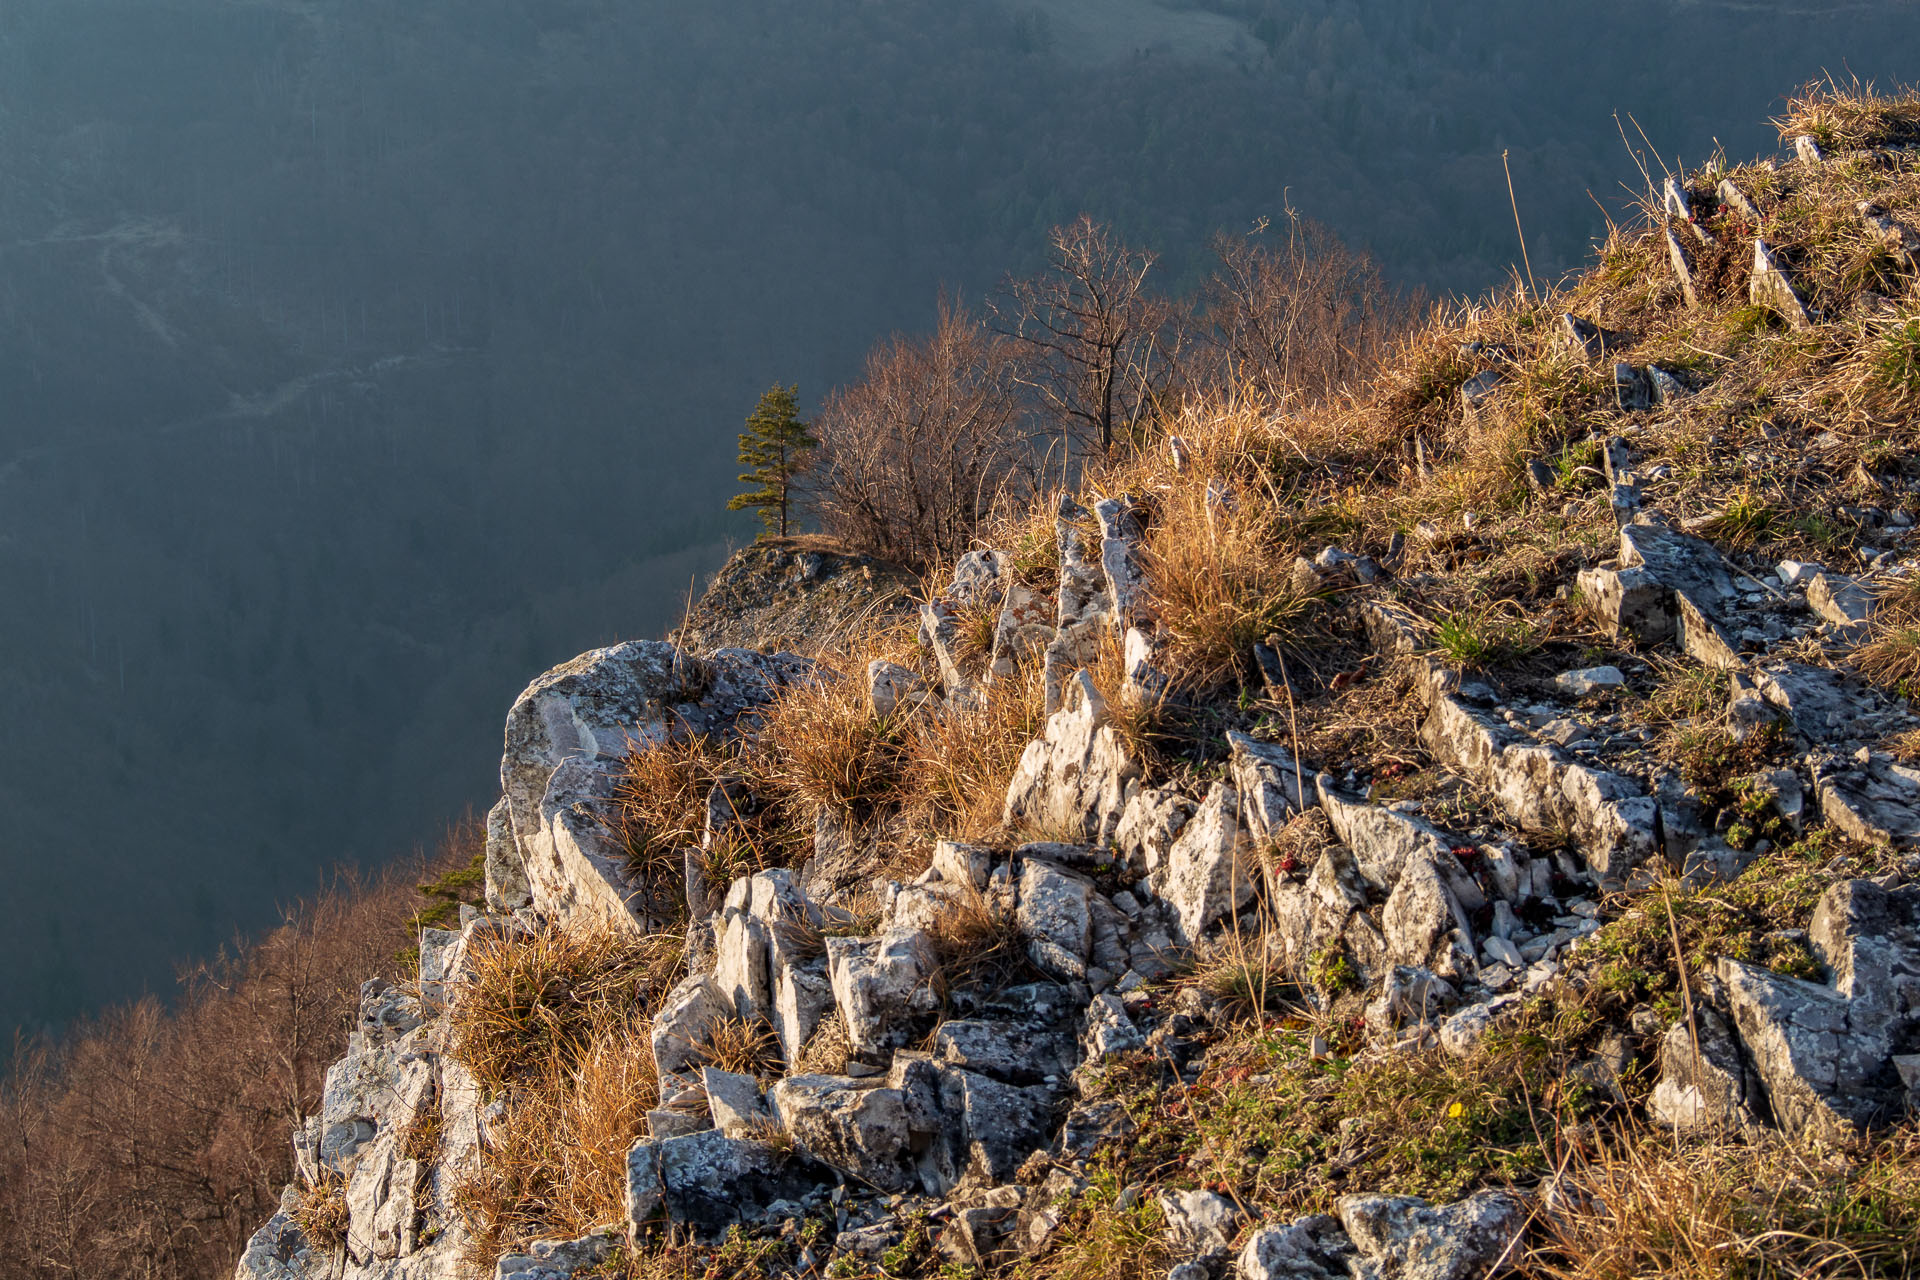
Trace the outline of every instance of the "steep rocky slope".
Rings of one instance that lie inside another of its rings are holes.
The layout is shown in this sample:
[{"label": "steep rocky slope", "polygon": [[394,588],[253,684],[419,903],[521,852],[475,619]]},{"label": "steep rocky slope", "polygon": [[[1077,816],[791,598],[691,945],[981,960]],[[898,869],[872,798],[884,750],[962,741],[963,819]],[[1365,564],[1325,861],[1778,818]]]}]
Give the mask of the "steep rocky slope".
[{"label": "steep rocky slope", "polygon": [[353,1045],[296,1141],[303,1174],[241,1262],[240,1277],[898,1275],[1461,1278],[1486,1275],[1910,1274],[1919,1266],[1920,724],[1907,703],[1920,672],[1913,412],[1920,407],[1920,101],[1825,92],[1802,97],[1783,126],[1791,158],[1674,177],[1579,281],[1434,318],[1372,387],[1338,404],[1190,406],[1054,504],[964,557],[913,627],[820,638],[807,656],[636,643],[590,653],[536,680],[512,707],[487,856],[488,910],[423,938],[417,989],[368,988]]}]

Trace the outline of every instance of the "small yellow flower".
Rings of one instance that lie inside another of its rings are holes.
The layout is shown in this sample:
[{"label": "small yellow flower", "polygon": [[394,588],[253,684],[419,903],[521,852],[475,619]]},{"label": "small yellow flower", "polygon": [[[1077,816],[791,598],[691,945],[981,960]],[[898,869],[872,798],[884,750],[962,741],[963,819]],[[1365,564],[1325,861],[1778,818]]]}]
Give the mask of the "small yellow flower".
[{"label": "small yellow flower", "polygon": [[1452,1119],[1456,1119],[1462,1116],[1464,1112],[1464,1107],[1462,1103],[1455,1101],[1449,1107],[1447,1113],[1448,1118]]}]

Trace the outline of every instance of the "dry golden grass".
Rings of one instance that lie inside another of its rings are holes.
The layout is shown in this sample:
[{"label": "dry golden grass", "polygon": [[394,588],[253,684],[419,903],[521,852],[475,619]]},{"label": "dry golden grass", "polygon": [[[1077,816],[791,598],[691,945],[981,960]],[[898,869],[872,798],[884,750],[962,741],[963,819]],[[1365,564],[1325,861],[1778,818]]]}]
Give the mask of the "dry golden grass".
[{"label": "dry golden grass", "polygon": [[320,1182],[299,1187],[292,1217],[308,1240],[324,1252],[341,1248],[346,1243],[350,1218],[346,1194],[346,1180],[329,1172]]},{"label": "dry golden grass", "polygon": [[1305,450],[1299,437],[1306,427],[1254,403],[1191,405],[1167,430],[1185,443],[1188,463],[1177,469],[1168,454],[1146,453],[1098,478],[1102,489],[1136,495],[1148,512],[1145,553],[1146,570],[1171,672],[1189,691],[1207,692],[1234,681],[1243,672],[1253,645],[1275,634],[1287,645],[1297,644],[1318,601],[1317,588],[1296,583],[1292,561],[1304,544],[1295,537],[1274,478],[1275,462]]},{"label": "dry golden grass", "polygon": [[1871,621],[1869,640],[1850,654],[1850,663],[1866,679],[1887,689],[1920,691],[1920,583],[1906,582],[1892,587],[1881,594]]},{"label": "dry golden grass", "polygon": [[836,1006],[824,1017],[798,1055],[790,1074],[839,1074],[844,1068],[852,1048],[843,1016]]},{"label": "dry golden grass", "polygon": [[897,799],[905,761],[902,725],[873,717],[866,698],[863,662],[861,678],[813,681],[790,688],[766,712],[758,740],[747,758],[753,776],[783,797],[810,806],[827,806],[859,822]]},{"label": "dry golden grass", "polygon": [[904,795],[911,808],[911,828],[920,833],[937,832],[964,840],[986,837],[998,826],[1006,792],[1025,746],[1041,731],[1044,690],[1037,668],[1031,665],[1016,679],[999,681],[987,689],[983,708],[970,712],[947,711],[922,716],[910,722],[905,730]]},{"label": "dry golden grass", "polygon": [[707,1064],[719,1070],[766,1079],[777,1077],[784,1071],[777,1035],[767,1021],[726,1017],[709,1029],[702,1054]]},{"label": "dry golden grass", "polygon": [[628,1018],[643,1012],[680,977],[684,940],[676,935],[642,937],[605,930],[556,928],[525,935],[479,938],[469,953],[469,975],[454,994],[450,1009],[451,1052],[490,1090],[503,1091],[583,1054],[611,1022],[624,1026]]},{"label": "dry golden grass", "polygon": [[645,1113],[659,1101],[645,1013],[633,1009],[621,1016],[604,1007],[592,1018],[593,1028],[564,1058],[552,1059],[514,1089],[505,1122],[492,1127],[478,1167],[455,1189],[456,1204],[474,1237],[469,1258],[486,1271],[501,1253],[522,1249],[535,1238],[575,1236],[622,1221],[626,1198],[626,1152],[645,1132]]},{"label": "dry golden grass", "polygon": [[643,888],[645,910],[652,918],[666,920],[682,919],[686,910],[684,850],[699,848],[705,827],[707,798],[723,761],[709,745],[698,741],[672,741],[630,755],[616,790],[630,866]]},{"label": "dry golden grass", "polygon": [[944,1001],[957,991],[998,991],[1019,982],[1045,978],[1028,959],[1025,942],[1011,913],[996,913],[978,891],[967,885],[960,903],[941,913],[928,930],[937,966],[931,980]]},{"label": "dry golden grass", "polygon": [[471,1260],[484,1269],[500,1254],[542,1236],[577,1235],[620,1218],[625,1192],[625,1154],[644,1129],[645,1112],[659,1100],[649,1035],[652,1008],[681,972],[683,939],[672,934],[645,938],[606,931],[555,929],[483,941],[472,950],[470,976],[457,992],[450,1009],[451,1051],[490,1092],[507,1096],[505,1122],[491,1127],[479,1166],[456,1190],[457,1204],[474,1237]]},{"label": "dry golden grass", "polygon": [[1776,1277],[1905,1277],[1920,1268],[1920,1131],[1912,1122],[1856,1154],[1818,1154],[1784,1142],[1760,1147],[1714,1144],[1676,1148],[1670,1139],[1632,1136],[1604,1140],[1593,1153],[1577,1155],[1556,1193],[1566,1209],[1541,1215],[1545,1241],[1528,1261],[1527,1273],[1557,1280],[1640,1280],[1651,1275],[1676,1280],[1759,1280]]},{"label": "dry golden grass", "polygon": [[1825,152],[1832,153],[1920,141],[1920,91],[1905,86],[1884,93],[1854,77],[1844,85],[1830,78],[1808,83],[1789,99],[1785,115],[1773,121],[1783,143],[1803,135],[1812,136]]}]

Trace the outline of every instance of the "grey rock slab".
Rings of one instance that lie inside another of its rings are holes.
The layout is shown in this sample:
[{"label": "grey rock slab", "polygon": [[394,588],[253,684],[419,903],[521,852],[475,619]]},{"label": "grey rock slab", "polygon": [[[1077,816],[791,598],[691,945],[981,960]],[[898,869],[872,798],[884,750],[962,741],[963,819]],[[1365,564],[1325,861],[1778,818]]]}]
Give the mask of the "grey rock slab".
[{"label": "grey rock slab", "polygon": [[899,1089],[880,1086],[874,1081],[824,1075],[801,1075],[776,1082],[769,1094],[771,1108],[793,1138],[797,1148],[813,1159],[886,1191],[904,1191],[917,1184],[916,1161],[910,1134],[905,1097]]},{"label": "grey rock slab", "polygon": [[1083,1041],[1087,1061],[1096,1064],[1143,1047],[1147,1038],[1132,1021],[1121,998],[1110,994],[1095,996],[1087,1008],[1086,1029]]},{"label": "grey rock slab", "polygon": [[1763,239],[1755,238],[1754,255],[1749,285],[1749,300],[1753,306],[1775,311],[1793,328],[1803,330],[1811,327],[1812,321],[1802,300],[1772,251]]},{"label": "grey rock slab", "polygon": [[996,623],[988,672],[990,680],[1015,679],[1023,665],[1043,657],[1055,633],[1054,622],[1056,606],[1054,600],[1014,580],[1009,583],[1005,599]]},{"label": "grey rock slab", "polygon": [[663,1095],[675,1084],[692,1085],[703,1062],[711,1029],[719,1022],[734,1015],[732,1000],[709,975],[690,975],[669,992],[654,1016],[651,1029],[651,1046]]},{"label": "grey rock slab", "polygon": [[1285,1225],[1263,1227],[1251,1234],[1234,1261],[1236,1280],[1347,1280],[1362,1274],[1350,1270],[1354,1250],[1337,1219],[1329,1215],[1313,1215]]},{"label": "grey rock slab", "polygon": [[795,1169],[787,1151],[775,1144],[727,1137],[716,1130],[662,1140],[642,1139],[627,1154],[628,1231],[636,1239],[662,1219],[716,1233],[762,1206],[779,1199],[799,1199],[816,1184],[804,1169]]},{"label": "grey rock slab", "polygon": [[1771,662],[1757,668],[1753,677],[1762,696],[1770,703],[1790,716],[1797,731],[1816,741],[1835,741],[1850,738],[1864,721],[1870,721],[1879,711],[1878,699],[1865,689],[1853,687],[1832,671],[1793,662]]},{"label": "grey rock slab", "polygon": [[1670,228],[1663,231],[1670,265],[1681,288],[1687,307],[1694,308],[1699,307],[1699,298],[1696,290],[1693,259]]},{"label": "grey rock slab", "polygon": [[660,641],[637,641],[588,652],[541,675],[519,695],[508,714],[501,767],[502,790],[512,833],[534,905],[547,915],[566,921],[580,914],[632,930],[640,925],[625,909],[626,889],[617,876],[606,885],[607,868],[570,859],[566,849],[554,849],[549,785],[556,770],[568,760],[614,766],[631,752],[681,736],[734,734],[783,687],[816,676],[813,664],[792,655],[768,655],[727,648],[703,659]]},{"label": "grey rock slab", "polygon": [[517,841],[514,835],[509,801],[503,796],[487,814],[485,857],[485,898],[489,911],[508,912],[531,904],[531,889]]},{"label": "grey rock slab", "polygon": [[1864,638],[1875,604],[1874,596],[1856,580],[1846,575],[1823,572],[1814,576],[1807,584],[1806,596],[1809,606],[1823,619],[1854,639]]},{"label": "grey rock slab", "polygon": [[869,706],[872,715],[879,719],[888,719],[904,711],[910,713],[921,709],[936,697],[929,685],[918,673],[904,666],[881,659],[873,659],[868,665],[866,674]]},{"label": "grey rock slab", "polygon": [[1394,656],[1410,656],[1421,649],[1421,624],[1412,612],[1396,602],[1378,598],[1371,598],[1362,601],[1357,607],[1371,647],[1375,653]]},{"label": "grey rock slab", "polygon": [[1847,999],[1830,988],[1778,974],[1723,957],[1717,967],[1740,1038],[1757,1075],[1776,1123],[1790,1135],[1839,1142],[1850,1140],[1865,1117],[1862,1100],[1837,1094],[1843,1059],[1851,1059],[1856,1051],[1842,1044],[1850,1035]]},{"label": "grey rock slab", "polygon": [[1149,596],[1143,557],[1144,532],[1131,503],[1120,498],[1107,498],[1095,504],[1094,513],[1101,531],[1101,563],[1105,576],[1109,600],[1120,628],[1136,627],[1150,621]]},{"label": "grey rock slab", "polygon": [[1231,777],[1241,804],[1240,817],[1249,838],[1255,841],[1272,840],[1292,817],[1318,802],[1317,774],[1301,766],[1286,749],[1276,744],[1260,742],[1239,730],[1228,730],[1227,738],[1231,752]]},{"label": "grey rock slab", "polygon": [[770,1119],[771,1115],[758,1082],[753,1076],[706,1067],[701,1075],[713,1126],[726,1136],[736,1138],[754,1136],[754,1131]]},{"label": "grey rock slab", "polygon": [[969,709],[979,704],[975,675],[968,670],[961,646],[960,613],[950,601],[938,600],[923,604],[920,615],[920,638],[935,657],[945,699],[959,709]]},{"label": "grey rock slab", "polygon": [[1090,880],[1035,858],[1025,858],[1021,869],[1015,917],[1018,928],[1036,962],[1056,978],[1071,980],[1084,977],[1092,945],[1092,900],[1096,892]]},{"label": "grey rock slab", "polygon": [[717,923],[716,963],[712,976],[713,982],[738,1016],[747,1020],[771,1019],[772,993],[768,961],[769,934],[763,923],[742,910],[726,910]]},{"label": "grey rock slab", "polygon": [[1656,850],[1657,804],[1630,779],[1568,759],[1560,749],[1514,736],[1458,695],[1429,686],[1429,715],[1422,727],[1422,738],[1437,757],[1489,788],[1507,817],[1528,831],[1557,830],[1572,832],[1592,872],[1604,878],[1620,877]]},{"label": "grey rock slab", "polygon": [[1577,698],[1596,692],[1621,688],[1626,684],[1626,676],[1616,667],[1607,665],[1560,673],[1555,679],[1556,686]]},{"label": "grey rock slab", "polygon": [[1062,1077],[1074,1067],[1078,1055],[1071,1032],[1026,1023],[967,1018],[944,1021],[934,1032],[933,1053],[937,1060],[1016,1085],[1037,1085],[1049,1076]]},{"label": "grey rock slab", "polygon": [[1740,1050],[1726,1021],[1714,1009],[1701,1008],[1695,1028],[1683,1020],[1675,1023],[1660,1040],[1660,1076],[1647,1106],[1651,1117],[1683,1136],[1741,1135],[1759,1132],[1753,1108],[1759,1099],[1758,1083],[1743,1061]]},{"label": "grey rock slab", "polygon": [[969,886],[982,892],[987,888],[993,860],[991,851],[982,846],[942,839],[936,842],[931,864],[945,882]]},{"label": "grey rock slab", "polygon": [[524,1253],[510,1253],[501,1257],[496,1264],[493,1280],[570,1280],[578,1272],[591,1269],[605,1262],[618,1242],[617,1237],[604,1231],[570,1240],[535,1240]]},{"label": "grey rock slab", "polygon": [[1581,571],[1576,578],[1584,607],[1611,636],[1630,635],[1643,644],[1656,644],[1673,636],[1675,624],[1671,590],[1652,571],[1636,568],[1620,569],[1594,568]]},{"label": "grey rock slab", "polygon": [[940,1106],[943,1114],[958,1121],[949,1128],[955,1167],[991,1184],[1007,1183],[1027,1157],[1050,1144],[1053,1098],[1046,1089],[1008,1085],[974,1072],[948,1068],[941,1073]]},{"label": "grey rock slab", "polygon": [[1701,665],[1721,670],[1741,670],[1746,665],[1733,642],[1707,612],[1698,606],[1686,591],[1674,591],[1680,648]]},{"label": "grey rock slab", "polygon": [[1827,767],[1815,770],[1815,795],[1825,821],[1847,836],[1869,844],[1886,844],[1904,848],[1920,846],[1920,789],[1888,768],[1884,760],[1874,759],[1865,768]]},{"label": "grey rock slab", "polygon": [[1172,789],[1136,786],[1131,791],[1113,835],[1114,847],[1125,860],[1130,870],[1137,874],[1157,872],[1164,866],[1168,855],[1197,807],[1191,799]]},{"label": "grey rock slab", "polygon": [[1109,721],[1105,703],[1083,670],[1071,680],[1072,695],[1064,707],[1048,716],[1041,737],[1026,746],[1009,787],[1002,816],[1008,828],[1040,831],[1054,837],[1071,832],[1101,844],[1110,841],[1125,810],[1130,790],[1142,771]]},{"label": "grey rock slab", "polygon": [[796,1062],[800,1051],[812,1037],[821,1020],[835,1005],[834,990],[823,960],[803,964],[786,964],[779,967],[774,980],[773,1024],[782,1049],[784,1060],[789,1064]]},{"label": "grey rock slab", "polygon": [[1686,593],[1702,608],[1715,613],[1737,597],[1737,592],[1718,552],[1710,543],[1664,525],[1643,520],[1624,526],[1620,532],[1620,563],[1623,568],[1644,568],[1668,586]]},{"label": "grey rock slab", "polygon": [[1176,910],[1178,932],[1189,943],[1197,940],[1209,927],[1248,904],[1254,896],[1251,850],[1244,846],[1238,821],[1239,798],[1233,787],[1216,782],[1169,852],[1158,893]]},{"label": "grey rock slab", "polygon": [[881,1055],[914,1039],[913,1017],[933,1011],[935,999],[929,980],[936,966],[930,942],[923,933],[897,931],[870,938],[829,937],[826,942],[832,990],[855,1054],[865,1057]]},{"label": "grey rock slab", "polygon": [[990,610],[998,607],[1012,578],[1012,556],[1003,550],[970,550],[956,560],[953,578],[946,594],[954,603],[970,609]]},{"label": "grey rock slab", "polygon": [[[235,1270],[235,1280],[333,1280],[336,1270],[336,1254],[316,1248],[292,1217],[290,1200],[283,1200],[283,1207],[250,1237]],[[295,1189],[288,1187],[289,1197]]]},{"label": "grey rock slab", "polygon": [[1761,223],[1761,215],[1756,205],[1729,179],[1723,179],[1718,186],[1717,193],[1722,204],[1743,221],[1750,230],[1758,230]]},{"label": "grey rock slab", "polygon": [[1233,1202],[1216,1193],[1203,1190],[1163,1191],[1158,1198],[1170,1243],[1192,1253],[1205,1254],[1226,1249],[1238,1230],[1241,1214]]},{"label": "grey rock slab", "polygon": [[1518,1199],[1506,1193],[1488,1190],[1440,1208],[1417,1198],[1363,1195],[1341,1196],[1335,1206],[1344,1231],[1360,1256],[1378,1268],[1383,1280],[1475,1280],[1514,1257],[1527,1216]]}]

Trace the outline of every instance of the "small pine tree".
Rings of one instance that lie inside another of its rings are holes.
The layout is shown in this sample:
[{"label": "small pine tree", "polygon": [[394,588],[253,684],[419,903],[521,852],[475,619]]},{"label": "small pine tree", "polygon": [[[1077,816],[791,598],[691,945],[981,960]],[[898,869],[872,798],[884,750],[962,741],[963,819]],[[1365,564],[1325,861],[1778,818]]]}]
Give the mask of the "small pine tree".
[{"label": "small pine tree", "polygon": [[784,537],[788,535],[794,483],[810,451],[817,445],[807,422],[798,416],[797,386],[784,388],[776,385],[762,396],[739,438],[740,446],[738,461],[744,469],[738,480],[754,488],[729,500],[728,510],[757,509],[768,532]]}]

